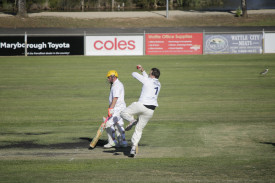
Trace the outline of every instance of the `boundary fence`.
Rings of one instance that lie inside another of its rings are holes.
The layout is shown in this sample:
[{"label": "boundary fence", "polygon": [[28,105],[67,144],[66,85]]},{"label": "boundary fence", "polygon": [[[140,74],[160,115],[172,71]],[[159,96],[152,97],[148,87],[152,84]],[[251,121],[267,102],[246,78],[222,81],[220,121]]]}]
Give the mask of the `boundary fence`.
[{"label": "boundary fence", "polygon": [[85,32],[82,34],[27,34],[0,34],[0,56],[13,56],[17,55],[28,56],[40,56],[63,55],[107,56],[108,55],[182,55],[191,54],[195,55],[204,54],[256,54],[275,53],[275,32],[267,32],[263,31],[251,32],[210,32],[188,33],[124,33],[102,34],[88,34]]}]

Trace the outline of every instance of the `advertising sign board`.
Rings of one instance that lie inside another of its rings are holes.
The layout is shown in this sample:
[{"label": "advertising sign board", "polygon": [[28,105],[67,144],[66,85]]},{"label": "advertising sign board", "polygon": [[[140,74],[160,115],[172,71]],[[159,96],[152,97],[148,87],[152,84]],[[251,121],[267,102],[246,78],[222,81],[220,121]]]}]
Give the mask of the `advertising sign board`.
[{"label": "advertising sign board", "polygon": [[275,53],[275,33],[265,33],[264,46],[264,53]]},{"label": "advertising sign board", "polygon": [[14,55],[15,56],[20,55],[24,55],[25,50],[24,37],[25,36],[11,36],[13,37],[7,36],[8,37],[1,36],[0,39],[0,56],[10,56]]},{"label": "advertising sign board", "polygon": [[262,53],[263,48],[262,43],[262,34],[218,34],[216,35],[205,35],[204,38],[204,53],[207,54],[255,54],[259,53],[258,54]]},{"label": "advertising sign board", "polygon": [[146,34],[146,55],[173,55],[194,54],[202,54],[203,48],[202,50],[203,40],[203,34],[201,33],[168,33],[166,34]]},{"label": "advertising sign board", "polygon": [[[39,36],[41,37],[33,36],[28,36],[27,39],[27,55],[29,56],[33,56],[56,55],[83,55],[84,53],[84,37],[82,36],[50,36]],[[16,36],[14,37],[0,37],[0,55],[24,55],[25,53],[25,49],[24,36]]]},{"label": "advertising sign board", "polygon": [[86,36],[86,55],[143,55],[143,36]]}]

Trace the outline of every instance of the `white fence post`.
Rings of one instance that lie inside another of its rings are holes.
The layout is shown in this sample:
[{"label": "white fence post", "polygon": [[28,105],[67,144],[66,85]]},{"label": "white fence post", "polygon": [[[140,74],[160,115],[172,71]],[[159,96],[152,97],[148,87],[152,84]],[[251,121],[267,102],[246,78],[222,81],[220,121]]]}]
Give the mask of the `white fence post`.
[{"label": "white fence post", "polygon": [[203,38],[202,45],[203,49],[202,47],[202,53],[203,51],[202,55],[205,55],[205,50],[204,45],[206,44],[204,44],[205,30],[203,28]]},{"label": "white fence post", "polygon": [[263,34],[262,43],[263,47],[262,54],[264,54],[265,50],[264,52],[265,48],[265,33],[263,28]]},{"label": "white fence post", "polygon": [[25,31],[24,43],[25,41],[25,56],[29,55],[27,53],[27,33]]},{"label": "white fence post", "polygon": [[86,31],[84,31],[84,56],[86,56]]},{"label": "white fence post", "polygon": [[147,54],[146,53],[146,36],[145,31],[144,29],[144,34],[143,43],[144,41],[143,46],[143,55]]}]

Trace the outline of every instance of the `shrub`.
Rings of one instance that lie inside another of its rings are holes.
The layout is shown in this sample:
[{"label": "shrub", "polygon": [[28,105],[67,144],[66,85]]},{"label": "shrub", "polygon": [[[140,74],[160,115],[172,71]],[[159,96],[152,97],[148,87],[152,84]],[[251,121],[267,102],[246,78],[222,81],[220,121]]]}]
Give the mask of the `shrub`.
[{"label": "shrub", "polygon": [[242,15],[242,11],[240,7],[238,7],[236,11],[236,12],[235,16],[238,17],[240,17]]}]

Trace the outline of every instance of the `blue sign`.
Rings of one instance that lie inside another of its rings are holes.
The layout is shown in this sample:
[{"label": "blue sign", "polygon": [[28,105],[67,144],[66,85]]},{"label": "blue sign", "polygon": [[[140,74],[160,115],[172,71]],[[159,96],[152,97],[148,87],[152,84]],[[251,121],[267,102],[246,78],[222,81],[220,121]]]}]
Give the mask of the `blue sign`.
[{"label": "blue sign", "polygon": [[262,40],[263,38],[262,34],[222,34],[216,35],[212,34],[210,35],[205,35],[204,38],[204,53],[207,54],[261,54],[263,51],[263,44]]}]

